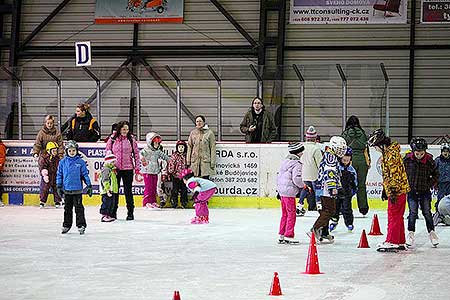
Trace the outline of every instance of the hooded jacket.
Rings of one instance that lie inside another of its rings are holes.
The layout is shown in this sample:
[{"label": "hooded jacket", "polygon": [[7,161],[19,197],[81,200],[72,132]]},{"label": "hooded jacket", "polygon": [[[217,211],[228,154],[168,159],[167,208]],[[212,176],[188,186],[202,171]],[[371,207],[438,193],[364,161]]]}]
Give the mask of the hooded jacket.
[{"label": "hooded jacket", "polygon": [[409,184],[412,191],[421,193],[428,192],[438,183],[439,176],[439,172],[431,154],[425,152],[425,156],[420,160],[416,158],[413,152],[407,154],[403,160],[405,167],[408,179]]},{"label": "hooded jacket", "polygon": [[214,134],[212,130],[205,124],[203,128],[200,129],[196,128],[192,130],[188,139],[188,149],[186,158],[186,162],[190,167],[194,173],[195,176],[199,176],[199,172],[201,169],[201,176],[215,176],[216,158],[216,142]]},{"label": "hooded jacket", "polygon": [[112,193],[118,193],[119,189],[119,186],[117,178],[116,171],[115,167],[111,164],[109,163],[105,163],[100,175],[100,184],[99,186],[101,195],[106,194],[107,194],[108,191]]},{"label": "hooded jacket", "polygon": [[74,193],[82,193],[83,187],[83,180],[87,186],[91,186],[91,182],[89,177],[89,173],[85,161],[78,154],[73,157],[66,156],[60,161],[57,172],[56,181],[56,185],[63,188],[64,192]]},{"label": "hooded jacket", "polygon": [[[161,138],[159,134],[152,132],[146,136],[146,140],[147,146],[143,148],[140,152],[141,162],[141,173],[146,174],[159,174],[161,171],[161,167],[159,161],[161,159],[165,161],[169,160],[169,156],[159,149],[154,148],[152,144],[152,140],[156,137]],[[145,167],[142,161],[146,161],[147,165]]]},{"label": "hooded jacket", "polygon": [[56,175],[58,168],[60,160],[60,159],[58,155],[54,157],[48,153],[46,152],[40,156],[38,161],[39,169],[40,173],[43,169],[48,169],[49,182],[54,184],[56,180]]},{"label": "hooded jacket", "polygon": [[[176,145],[176,150],[171,156],[168,162],[167,169],[167,173],[177,178],[179,177],[182,170],[186,169],[186,162],[187,144],[182,141],[178,141]],[[178,145],[184,145],[185,149],[183,153],[179,153],[177,147],[178,149]]]},{"label": "hooded jacket", "polygon": [[[274,120],[271,113],[263,108],[262,114],[263,114],[262,124],[261,143],[269,143],[275,138],[276,134],[276,128]],[[240,125],[240,130],[245,136],[245,142],[249,143],[253,142],[254,138],[253,136],[256,131],[250,132],[249,127],[254,124],[254,120],[252,112],[252,107],[246,113]]]},{"label": "hooded jacket", "polygon": [[446,159],[442,155],[438,157],[437,157],[435,161],[440,175],[439,176],[439,183],[448,182],[450,182],[450,157]]},{"label": "hooded jacket", "polygon": [[40,154],[46,153],[46,146],[48,142],[55,142],[58,146],[58,153],[61,159],[64,155],[64,153],[63,140],[62,135],[56,127],[54,127],[50,130],[44,125],[37,134],[35,142],[33,146],[33,155],[37,154],[38,155],[42,155]]},{"label": "hooded jacket", "polygon": [[293,154],[289,154],[282,162],[278,173],[277,180],[277,189],[280,196],[287,197],[294,197],[300,192],[304,185],[302,178],[302,164],[299,157]]},{"label": "hooded jacket", "polygon": [[386,193],[389,198],[392,194],[397,195],[405,194],[409,192],[410,188],[407,176],[400,152],[400,146],[397,142],[393,142],[392,144],[386,147],[383,151],[381,160],[381,164],[383,180],[383,186]]},{"label": "hooded jacket", "polygon": [[116,166],[118,170],[139,170],[141,164],[139,154],[138,145],[133,135],[130,139],[126,136],[119,135],[117,138],[111,137],[108,141],[106,145],[106,151],[111,151],[116,157]]},{"label": "hooded jacket", "polygon": [[100,137],[100,130],[98,122],[93,117],[88,111],[85,116],[81,118],[79,117],[75,117],[70,120],[69,128],[66,136],[68,140],[74,140],[77,142],[97,142]]}]

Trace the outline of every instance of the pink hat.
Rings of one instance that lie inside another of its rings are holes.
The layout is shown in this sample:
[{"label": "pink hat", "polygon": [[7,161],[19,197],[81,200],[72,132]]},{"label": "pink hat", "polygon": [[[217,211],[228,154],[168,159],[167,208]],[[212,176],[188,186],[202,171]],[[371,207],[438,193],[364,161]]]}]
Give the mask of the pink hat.
[{"label": "pink hat", "polygon": [[192,170],[188,168],[189,169],[186,169],[182,170],[179,176],[179,179],[183,179],[186,175],[193,173],[193,171]]},{"label": "pink hat", "polygon": [[112,153],[110,153],[106,155],[104,159],[104,162],[107,163],[111,163],[116,161],[116,156]]},{"label": "pink hat", "polygon": [[309,139],[309,138],[313,139],[317,138],[317,132],[314,126],[309,126],[306,132],[305,137]]}]

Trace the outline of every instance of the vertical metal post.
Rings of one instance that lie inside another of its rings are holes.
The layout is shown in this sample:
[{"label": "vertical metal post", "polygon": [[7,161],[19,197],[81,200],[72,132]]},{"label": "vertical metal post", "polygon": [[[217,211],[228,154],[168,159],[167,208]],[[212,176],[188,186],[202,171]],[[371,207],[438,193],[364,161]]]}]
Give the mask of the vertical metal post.
[{"label": "vertical metal post", "polygon": [[55,81],[56,81],[57,85],[57,115],[58,127],[61,133],[62,133],[62,93],[61,80],[47,68],[45,66],[41,66],[41,69]]},{"label": "vertical metal post", "polygon": [[342,81],[342,130],[345,130],[345,126],[347,118],[347,79],[343,70],[340,64],[337,64],[336,66]]},{"label": "vertical metal post", "polygon": [[137,118],[136,122],[137,130],[137,136],[139,141],[141,138],[141,87],[140,82],[138,79],[136,82],[137,93],[136,106],[136,118]]},{"label": "vertical metal post", "polygon": [[385,81],[386,104],[386,108],[385,127],[385,132],[388,137],[390,134],[390,82],[389,77],[387,73],[386,69],[383,63],[380,64],[380,65]]},{"label": "vertical metal post", "polygon": [[296,64],[293,64],[293,68],[300,82],[300,139],[303,143],[304,140],[305,132],[305,92],[304,94],[305,87],[305,83],[304,78]]},{"label": "vertical metal post", "polygon": [[250,65],[250,68],[258,82],[257,85],[257,97],[261,99],[263,99],[263,80],[261,76],[257,70],[256,69],[254,65]]},{"label": "vertical metal post", "polygon": [[223,112],[222,103],[222,90],[221,79],[212,67],[213,66],[207,65],[208,69],[215,79],[217,83],[217,107],[218,111],[217,116],[217,125],[218,137],[218,141],[222,141],[222,116]]},{"label": "vertical metal post", "polygon": [[170,74],[176,82],[176,104],[177,124],[177,139],[181,141],[181,81],[179,78],[171,68],[167,65],[166,64],[166,69]]},{"label": "vertical metal post", "polygon": [[62,125],[62,89],[61,82],[59,79],[57,82],[57,115],[58,127],[61,133]]},{"label": "vertical metal post", "polygon": [[102,125],[101,118],[101,92],[101,82],[99,78],[87,67],[83,67],[83,69],[96,83],[96,98],[97,102],[96,103],[97,117],[97,121],[99,125],[100,131],[100,136],[101,134],[101,123]]},{"label": "vertical metal post", "polygon": [[23,127],[22,112],[23,98],[22,100],[23,94],[23,84],[21,80],[19,80],[17,81],[18,87],[18,117],[19,135],[19,140],[22,140],[23,138]]}]

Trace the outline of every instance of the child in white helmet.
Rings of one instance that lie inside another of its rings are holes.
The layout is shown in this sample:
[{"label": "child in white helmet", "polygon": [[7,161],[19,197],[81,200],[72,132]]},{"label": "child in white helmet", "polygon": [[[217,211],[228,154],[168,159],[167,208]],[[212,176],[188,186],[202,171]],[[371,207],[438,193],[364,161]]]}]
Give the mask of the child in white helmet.
[{"label": "child in white helmet", "polygon": [[329,234],[329,222],[335,213],[336,209],[336,198],[341,187],[339,164],[339,160],[345,155],[347,148],[346,140],[339,136],[333,136],[330,140],[329,144],[326,148],[324,155],[319,167],[318,178],[316,188],[316,192],[320,197],[320,201],[317,202],[317,208],[320,214],[313,226],[312,231],[314,231],[316,238],[319,242],[323,242],[334,243],[334,237]]}]

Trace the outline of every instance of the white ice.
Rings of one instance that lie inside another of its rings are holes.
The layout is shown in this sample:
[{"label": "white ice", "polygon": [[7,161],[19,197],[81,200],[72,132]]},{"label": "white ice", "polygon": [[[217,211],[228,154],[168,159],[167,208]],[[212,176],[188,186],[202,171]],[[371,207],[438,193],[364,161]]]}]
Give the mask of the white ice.
[{"label": "white ice", "polygon": [[[417,222],[415,250],[398,253],[379,253],[375,251],[375,245],[386,237],[369,237],[370,249],[357,249],[362,228],[370,230],[373,212],[366,218],[361,218],[355,210],[355,233],[347,233],[342,219],[334,234],[336,241],[334,245],[318,245],[318,253],[322,275],[304,275],[309,243],[309,239],[305,233],[311,226],[318,214],[310,212],[304,217],[297,218],[296,235],[302,243],[298,246],[277,244],[280,211],[275,209],[260,210],[252,209],[210,209],[211,224],[205,225],[190,225],[189,220],[194,214],[194,210],[169,210],[157,211],[135,210],[136,221],[124,221],[126,208],[119,208],[119,220],[113,223],[101,223],[97,207],[86,207],[88,228],[85,235],[81,237],[75,227],[66,235],[60,235],[63,209],[39,209],[35,207],[9,207],[0,208],[0,299],[82,299],[86,300],[119,299],[171,300],[174,290],[179,290],[182,300],[197,300],[322,299],[336,300],[345,299],[396,299],[450,299],[450,288],[447,271],[450,260],[450,228],[440,226],[435,229],[440,238],[440,246],[432,249],[422,216]],[[268,296],[274,272],[278,272],[283,294],[280,298]],[[386,212],[378,211],[382,233],[386,234]]]}]

